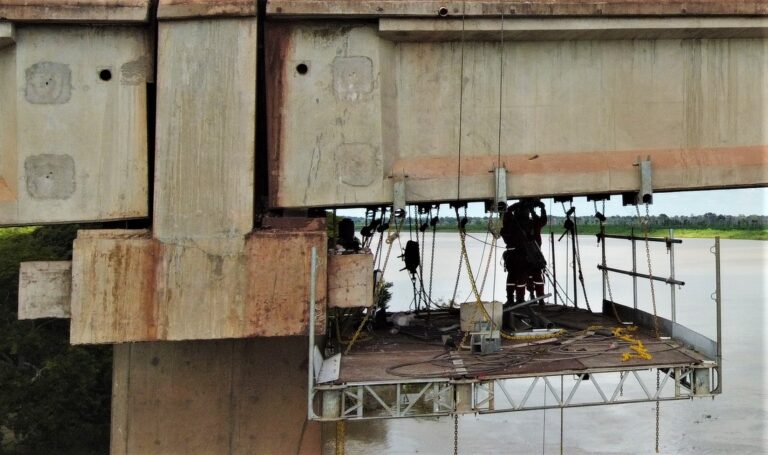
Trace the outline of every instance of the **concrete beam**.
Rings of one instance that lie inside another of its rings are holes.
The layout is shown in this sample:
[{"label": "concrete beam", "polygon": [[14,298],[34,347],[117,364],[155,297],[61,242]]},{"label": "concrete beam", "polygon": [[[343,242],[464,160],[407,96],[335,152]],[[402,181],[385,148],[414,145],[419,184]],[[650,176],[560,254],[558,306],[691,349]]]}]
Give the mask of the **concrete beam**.
[{"label": "concrete beam", "polygon": [[453,41],[464,39],[470,41],[476,40],[490,42],[503,40],[507,41],[572,40],[662,39],[708,39],[763,38],[768,36],[768,17],[758,18],[715,18],[697,17],[675,18],[570,18],[524,19],[507,17],[503,24],[499,18],[487,19],[417,19],[385,18],[379,19],[379,36],[395,41],[418,41],[422,42]]},{"label": "concrete beam", "polygon": [[267,5],[267,14],[271,16],[316,18],[321,17],[365,18],[370,17],[426,17],[497,16],[503,12],[507,15],[520,17],[585,16],[660,16],[715,15],[768,15],[768,5],[762,0],[745,0],[735,1],[713,0],[537,0],[515,1],[496,0],[456,1],[426,0],[417,2],[404,0],[272,0]]},{"label": "concrete beam", "polygon": [[10,21],[45,22],[122,22],[147,22],[149,16],[150,0],[98,0],[92,1],[70,0],[30,0],[18,1],[10,0],[0,2],[0,16]]},{"label": "concrete beam", "polygon": [[0,226],[140,218],[148,216],[147,121],[146,83],[153,79],[152,60],[147,31],[136,27],[47,26],[19,26],[16,31],[16,45],[0,49],[0,199]]},{"label": "concrete beam", "polygon": [[70,318],[70,304],[72,277],[72,261],[56,261],[54,262],[22,262],[20,266],[19,284],[18,319],[63,318]]},{"label": "concrete beam", "polygon": [[234,17],[241,16],[257,16],[257,4],[256,0],[159,0],[158,13],[158,20],[207,17],[228,16]]},{"label": "concrete beam", "polygon": [[[282,208],[356,206],[393,203],[393,176],[405,176],[406,200],[410,203],[494,199],[493,168],[506,167],[508,197],[570,195],[639,191],[641,181],[635,164],[639,157],[651,157],[655,191],[768,186],[768,127],[768,38],[704,39],[606,39],[534,41],[504,41],[503,49],[495,33],[491,41],[444,42],[407,41],[396,43],[381,36],[379,26],[361,23],[340,30],[335,24],[271,22],[266,36],[271,205]],[[764,29],[766,20],[720,18],[690,24],[707,24],[710,30]],[[381,21],[382,26],[405,23],[418,30],[420,21]],[[550,30],[579,25],[569,19]],[[616,20],[631,32],[636,22]],[[438,22],[423,20],[423,30],[434,28]],[[499,20],[474,23],[497,27]],[[606,30],[612,20],[596,21]],[[524,31],[536,24],[528,21]],[[654,20],[642,24],[660,25]]]},{"label": "concrete beam", "polygon": [[255,18],[195,20],[159,23],[158,54],[157,120],[153,233],[158,239],[176,242],[185,239],[195,239],[232,237],[241,239],[253,227],[256,108],[256,40],[257,22]]}]

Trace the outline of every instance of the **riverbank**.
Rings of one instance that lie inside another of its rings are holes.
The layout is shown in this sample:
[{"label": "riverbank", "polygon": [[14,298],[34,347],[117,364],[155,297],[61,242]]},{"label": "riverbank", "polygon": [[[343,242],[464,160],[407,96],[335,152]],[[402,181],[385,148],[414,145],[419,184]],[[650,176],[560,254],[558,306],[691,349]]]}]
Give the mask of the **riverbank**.
[{"label": "riverbank", "polygon": [[[723,229],[701,228],[674,228],[674,236],[677,238],[713,238],[718,236],[722,239],[751,240],[768,240],[768,229]],[[605,233],[619,235],[629,235],[633,232],[631,226],[608,226]],[[599,231],[599,226],[594,225],[578,226],[578,231],[579,235],[596,235]],[[649,233],[649,237],[667,237],[669,234],[669,228],[651,229]],[[467,226],[467,233],[486,233],[485,226]],[[438,228],[436,232],[457,232],[456,228],[452,226],[447,226],[442,228]],[[561,226],[552,229],[556,236],[561,235],[564,231]],[[639,229],[635,229],[634,234],[638,236],[643,236],[644,232]],[[545,227],[542,234],[549,235],[549,227]]]}]

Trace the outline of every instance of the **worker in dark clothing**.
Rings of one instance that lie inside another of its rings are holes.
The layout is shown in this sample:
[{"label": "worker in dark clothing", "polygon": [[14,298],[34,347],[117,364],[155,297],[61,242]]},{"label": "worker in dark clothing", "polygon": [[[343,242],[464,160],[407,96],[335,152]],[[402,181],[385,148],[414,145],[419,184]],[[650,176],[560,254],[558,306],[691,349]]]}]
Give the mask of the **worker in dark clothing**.
[{"label": "worker in dark clothing", "polygon": [[526,261],[525,244],[531,232],[531,221],[529,217],[529,211],[519,202],[514,204],[505,212],[501,231],[501,235],[506,245],[506,250],[503,255],[504,264],[507,272],[506,289],[507,303],[519,303],[524,301],[526,284],[529,273],[529,268]]},{"label": "worker in dark clothing", "polygon": [[[531,202],[528,206],[531,219],[531,239],[538,249],[541,250],[542,242],[541,232],[543,227],[547,225],[547,214],[544,204],[539,200]],[[539,264],[533,264],[529,262],[529,274],[527,282],[529,292],[533,295],[535,292],[535,297],[542,297],[544,294],[544,288],[543,267]],[[537,206],[540,210],[540,214],[537,216],[535,209]],[[541,301],[538,303],[542,304],[545,302]]]},{"label": "worker in dark clothing", "polygon": [[361,248],[361,244],[359,239],[355,235],[355,229],[354,222],[348,218],[343,218],[338,224],[338,236],[337,245],[348,251],[358,252]]}]

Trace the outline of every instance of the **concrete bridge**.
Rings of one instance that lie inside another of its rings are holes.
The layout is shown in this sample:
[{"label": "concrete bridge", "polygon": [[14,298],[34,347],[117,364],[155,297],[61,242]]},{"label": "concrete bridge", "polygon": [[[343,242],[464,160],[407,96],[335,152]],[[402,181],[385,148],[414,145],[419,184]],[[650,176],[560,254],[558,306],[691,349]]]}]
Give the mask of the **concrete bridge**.
[{"label": "concrete bridge", "polygon": [[[85,230],[78,234],[71,263],[31,263],[23,267],[20,317],[70,317],[72,344],[114,343],[112,453],[320,453],[319,423],[306,421],[309,249],[326,250],[325,219],[308,217],[308,209],[416,203],[505,198],[637,193],[646,182],[655,191],[768,186],[768,4],[764,1],[676,1],[590,0],[472,1],[148,0],[5,0],[0,3],[0,171],[0,226],[136,220],[141,229]],[[346,271],[319,255],[317,332],[325,330],[326,289]],[[650,163],[653,179],[643,182],[640,162]]]}]

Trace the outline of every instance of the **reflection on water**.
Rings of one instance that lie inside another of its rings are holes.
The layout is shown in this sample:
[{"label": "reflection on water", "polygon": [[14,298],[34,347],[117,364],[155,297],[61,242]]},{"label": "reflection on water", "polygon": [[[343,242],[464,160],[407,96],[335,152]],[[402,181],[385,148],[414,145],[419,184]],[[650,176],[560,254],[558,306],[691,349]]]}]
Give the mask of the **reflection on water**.
[{"label": "reflection on water", "polygon": [[[722,253],[724,393],[715,398],[661,403],[661,454],[760,454],[768,452],[768,415],[765,410],[768,399],[764,298],[768,289],[765,278],[768,261],[768,242],[722,240]],[[564,454],[641,454],[654,452],[655,405],[650,403],[566,409],[562,417]],[[550,410],[461,417],[459,423],[459,454],[532,453],[560,453],[560,410]],[[347,422],[347,454],[445,454],[453,451],[453,418]],[[675,277],[687,284],[675,290],[677,321],[714,339],[715,333],[715,306],[710,297],[714,290],[714,257],[709,250],[714,242],[709,239],[685,239],[682,245],[675,245]],[[450,300],[455,286],[460,244],[457,234],[438,234],[434,264],[433,299]],[[602,280],[596,266],[602,254],[594,236],[581,236],[579,244],[588,300],[594,310],[599,310],[602,297]],[[414,300],[411,282],[393,252],[386,279],[394,282],[391,310],[407,310]],[[467,244],[472,268],[481,281],[490,248],[484,234],[474,234]],[[630,241],[608,239],[606,257],[609,266],[626,269],[633,265]],[[504,300],[504,275],[499,256],[492,259],[482,298]],[[559,283],[572,295],[573,279],[566,265],[573,262],[564,240],[555,244],[555,263]],[[631,277],[611,274],[610,282],[614,300],[632,306],[633,286]],[[670,276],[669,256],[663,243],[650,245],[653,275]],[[668,285],[657,282],[655,286],[658,314],[670,317],[671,292]],[[638,308],[651,312],[652,303],[649,282],[640,278],[638,282]],[[471,297],[465,268],[458,285],[457,300],[463,301]],[[324,425],[324,453],[332,454],[335,425]],[[637,270],[647,274],[645,244],[637,243]],[[586,299],[579,293],[578,306],[585,306]],[[545,254],[550,257],[549,243],[545,240]],[[429,256],[422,261],[428,266]]]}]

